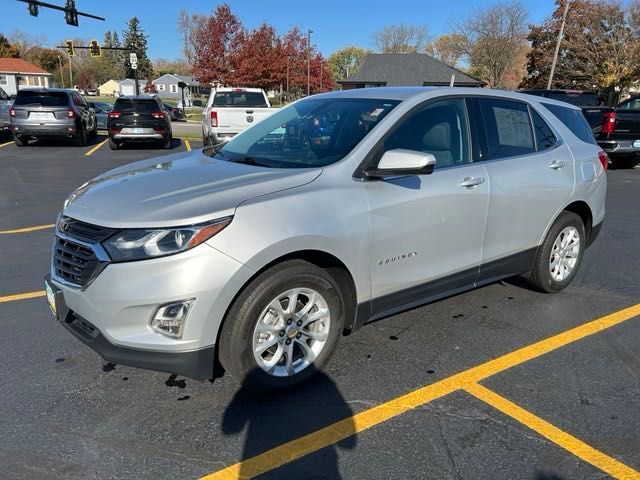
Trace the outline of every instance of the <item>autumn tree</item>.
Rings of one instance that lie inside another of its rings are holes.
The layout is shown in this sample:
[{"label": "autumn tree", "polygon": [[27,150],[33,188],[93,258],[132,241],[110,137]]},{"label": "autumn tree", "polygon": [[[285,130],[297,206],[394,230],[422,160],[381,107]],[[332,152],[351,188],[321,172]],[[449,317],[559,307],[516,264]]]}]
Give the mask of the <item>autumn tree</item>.
[{"label": "autumn tree", "polygon": [[143,89],[144,93],[150,94],[154,94],[158,93],[156,86],[152,81],[151,79],[148,79]]},{"label": "autumn tree", "polygon": [[194,34],[196,39],[194,54],[195,55],[193,69],[194,76],[201,82],[205,84],[217,82],[224,84],[228,83],[234,70],[233,60],[239,47],[239,39],[243,33],[240,20],[233,13],[227,3],[218,6],[212,15],[208,16]]},{"label": "autumn tree", "polygon": [[422,51],[425,47],[428,41],[428,34],[425,26],[415,25],[401,23],[399,24],[386,26],[381,30],[373,34],[373,39],[377,49],[381,53],[416,53]]},{"label": "autumn tree", "polygon": [[440,36],[429,42],[425,48],[426,53],[443,62],[453,67],[457,67],[464,54],[465,48],[465,42],[466,38],[462,35],[458,33],[449,33]]},{"label": "autumn tree", "polygon": [[[147,38],[138,18],[134,16],[128,21],[127,26],[123,34],[123,47],[135,52],[137,54],[138,78],[151,78],[153,75],[153,69],[152,64],[147,55]],[[128,55],[123,58],[124,73],[126,78],[134,78],[135,74],[130,64]]]},{"label": "autumn tree", "polygon": [[[631,4],[629,11],[625,12],[619,3],[613,3],[603,0],[573,0],[570,4],[553,80],[553,87],[561,88],[596,89],[613,103],[616,90],[627,89],[640,73],[640,46],[638,22],[640,18],[640,4],[636,1]],[[540,25],[530,27],[528,38],[531,43],[531,49],[527,57],[527,74],[521,85],[527,88],[546,87],[565,3],[563,0],[558,0],[553,15]]]},{"label": "autumn tree", "polygon": [[340,80],[345,78],[358,72],[365,58],[370,52],[368,50],[355,46],[349,46],[338,50],[330,55],[327,61],[328,66],[332,74],[334,80]]},{"label": "autumn tree", "polygon": [[11,43],[9,41],[1,32],[0,35],[0,58],[16,58],[20,55],[17,47]]},{"label": "autumn tree", "polygon": [[190,64],[185,60],[170,60],[162,58],[157,58],[159,59],[154,60],[153,65],[154,72],[157,77],[167,74],[192,75],[190,74],[192,73]]},{"label": "autumn tree", "polygon": [[195,53],[197,45],[197,37],[196,35],[198,31],[206,21],[207,16],[205,15],[194,13],[190,13],[185,9],[181,9],[178,15],[177,26],[177,31],[181,34],[183,44],[182,48],[183,54],[190,68],[192,67],[195,61]]}]

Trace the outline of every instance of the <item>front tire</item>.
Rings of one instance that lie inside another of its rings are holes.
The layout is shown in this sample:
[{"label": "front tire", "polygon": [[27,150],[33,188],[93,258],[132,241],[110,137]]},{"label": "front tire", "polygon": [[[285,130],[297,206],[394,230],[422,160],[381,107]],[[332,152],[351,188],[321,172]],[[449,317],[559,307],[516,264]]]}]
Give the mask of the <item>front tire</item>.
[{"label": "front tire", "polygon": [[303,260],[290,260],[277,265],[263,272],[242,291],[227,314],[219,339],[219,360],[227,372],[247,388],[262,389],[282,389],[301,383],[325,366],[343,329],[345,312],[345,302],[336,280],[325,270]]},{"label": "front tire", "polygon": [[582,260],[586,243],[586,233],[584,224],[580,216],[572,212],[563,211],[556,220],[550,229],[542,245],[539,247],[529,281],[539,290],[548,293],[556,293],[567,287],[576,275]]}]

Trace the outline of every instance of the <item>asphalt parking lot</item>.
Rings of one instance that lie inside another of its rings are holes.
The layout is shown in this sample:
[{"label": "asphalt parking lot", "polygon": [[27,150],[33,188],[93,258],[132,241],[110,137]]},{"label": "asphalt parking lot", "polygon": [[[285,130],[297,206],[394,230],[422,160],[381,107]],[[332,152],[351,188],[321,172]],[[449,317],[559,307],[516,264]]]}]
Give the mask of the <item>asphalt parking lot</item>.
[{"label": "asphalt parking lot", "polygon": [[50,143],[20,148],[0,140],[0,327],[0,479],[242,478],[279,479],[551,479],[640,478],[640,253],[640,169],[608,171],[607,217],[599,238],[588,251],[578,277],[568,289],[554,296],[533,292],[520,278],[498,283],[373,323],[342,339],[325,375],[291,393],[259,396],[245,392],[229,377],[202,383],[178,377],[106,363],[55,323],[42,295],[42,276],[47,272],[55,218],[66,196],[83,182],[108,169],[140,159],[168,154],[196,154],[200,142],[175,139],[172,151],[135,148],[111,152],[100,137],[92,146],[79,147]]}]

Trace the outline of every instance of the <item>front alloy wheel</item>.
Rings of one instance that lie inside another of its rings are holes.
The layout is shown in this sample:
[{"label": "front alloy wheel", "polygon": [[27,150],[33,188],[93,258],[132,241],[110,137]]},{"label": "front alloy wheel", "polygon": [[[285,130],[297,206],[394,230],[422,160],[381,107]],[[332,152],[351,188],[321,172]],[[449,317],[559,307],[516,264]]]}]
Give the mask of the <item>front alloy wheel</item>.
[{"label": "front alloy wheel", "polygon": [[323,296],[314,290],[306,288],[293,288],[275,297],[263,311],[255,327],[253,335],[253,351],[255,360],[259,367],[267,373],[277,377],[284,377],[297,374],[309,366],[322,352],[326,345],[329,334],[331,318],[327,303]]}]

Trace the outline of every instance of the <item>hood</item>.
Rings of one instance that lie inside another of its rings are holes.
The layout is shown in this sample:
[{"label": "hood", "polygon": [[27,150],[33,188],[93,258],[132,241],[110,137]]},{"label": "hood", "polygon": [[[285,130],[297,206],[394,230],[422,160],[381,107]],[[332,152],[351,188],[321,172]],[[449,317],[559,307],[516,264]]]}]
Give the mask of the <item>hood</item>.
[{"label": "hood", "polygon": [[101,226],[119,228],[151,228],[194,224],[233,214],[239,204],[249,199],[282,190],[293,188],[311,182],[319,176],[323,169],[285,169],[260,167],[229,162],[204,155],[201,150],[186,154],[182,153],[136,162],[110,171],[88,182],[75,190],[65,203],[64,214],[75,219]]}]

